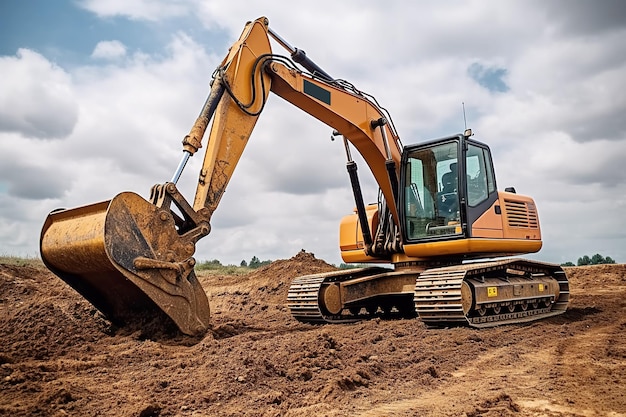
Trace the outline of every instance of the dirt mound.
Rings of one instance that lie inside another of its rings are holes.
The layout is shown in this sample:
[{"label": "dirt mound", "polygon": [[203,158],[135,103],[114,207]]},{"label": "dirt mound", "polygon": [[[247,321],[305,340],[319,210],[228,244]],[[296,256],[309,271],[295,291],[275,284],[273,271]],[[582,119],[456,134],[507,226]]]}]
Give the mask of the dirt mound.
[{"label": "dirt mound", "polygon": [[293,321],[285,304],[290,282],[297,276],[335,270],[333,266],[303,251],[290,259],[277,261],[246,275],[206,275],[199,278],[209,297],[212,310],[212,329],[203,338],[163,337],[113,326],[85,300],[46,269],[0,265],[0,415],[13,416],[244,416],[570,416],[625,415],[626,399],[622,386],[626,373],[626,264],[567,268],[573,298],[566,314],[538,322],[479,330],[465,327],[442,329],[427,328],[418,320],[372,320],[353,324],[314,326]]},{"label": "dirt mound", "polygon": [[250,291],[251,295],[264,300],[265,302],[275,304],[284,304],[287,297],[288,290],[294,278],[305,275],[314,274],[336,270],[337,268],[329,264],[322,260],[316,259],[313,253],[308,253],[303,250],[293,257],[287,260],[277,260],[249,274]]},{"label": "dirt mound", "polygon": [[78,345],[94,341],[111,328],[110,324],[91,305],[74,294],[61,281],[46,270],[29,267],[21,267],[0,264],[0,308],[2,312],[0,319],[0,326],[3,334],[11,335],[10,339],[3,339],[3,360],[12,363],[27,359],[47,360],[64,354]]},{"label": "dirt mound", "polygon": [[574,281],[584,288],[594,286],[598,287],[603,286],[622,285],[626,285],[626,264],[605,264],[601,265],[594,265],[575,267],[568,267],[564,268],[569,279]]},{"label": "dirt mound", "polygon": [[[213,275],[201,276],[199,280],[208,293],[213,316],[213,329],[216,337],[232,336],[245,331],[247,325],[257,321],[274,322],[280,321],[285,326],[298,324],[290,318],[286,305],[287,293],[293,279],[299,276],[336,270],[337,268],[315,257],[313,253],[308,253],[303,250],[290,259],[275,261],[248,274],[243,275],[225,276]],[[232,317],[238,317],[233,322]]]}]

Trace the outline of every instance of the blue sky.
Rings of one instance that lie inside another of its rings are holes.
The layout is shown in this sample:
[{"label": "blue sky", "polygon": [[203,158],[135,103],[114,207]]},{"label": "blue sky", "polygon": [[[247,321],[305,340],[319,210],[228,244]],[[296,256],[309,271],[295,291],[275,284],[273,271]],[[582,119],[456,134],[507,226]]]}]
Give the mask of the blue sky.
[{"label": "blue sky", "polygon": [[0,24],[3,29],[3,35],[0,41],[0,53],[7,55],[15,54],[18,48],[27,48],[35,50],[55,61],[65,64],[82,64],[88,59],[96,44],[104,38],[113,37],[120,40],[131,47],[153,52],[159,49],[161,44],[152,38],[154,34],[149,28],[148,22],[133,22],[125,18],[115,18],[103,19],[69,1],[52,2],[44,0],[30,0],[26,2],[17,0],[7,0],[1,3]]},{"label": "blue sky", "polygon": [[[405,2],[400,0],[320,1],[285,7],[282,1],[146,0],[2,1],[0,9],[0,254],[37,256],[40,227],[48,212],[58,207],[72,207],[112,198],[117,193],[129,189],[147,197],[151,186],[170,179],[181,155],[180,141],[188,131],[206,97],[210,76],[248,20],[267,15],[271,27],[336,77],[346,79],[374,96],[389,110],[405,145],[460,132],[463,128],[462,102],[466,106],[468,126],[492,148],[499,189],[514,185],[518,192],[534,197],[538,205],[545,247],[531,257],[553,262],[576,261],[577,257],[598,253],[626,263],[626,171],[620,168],[626,158],[626,22],[626,3],[618,0],[591,1],[573,0],[487,2],[471,0]],[[271,97],[213,220],[213,232],[201,242],[195,257],[237,264],[254,256],[263,260],[289,258],[303,248],[332,263],[340,263],[337,239],[339,220],[354,209],[341,143],[329,141],[331,129],[276,97]],[[192,199],[201,156],[191,160],[178,186]],[[367,201],[375,201],[378,189],[362,164],[360,171]]]},{"label": "blue sky", "polygon": [[[167,43],[172,32],[184,27],[186,31],[199,39],[214,40],[224,36],[223,30],[216,29],[212,30],[203,27],[193,15],[171,16],[158,21],[142,19],[134,19],[122,13],[111,16],[100,16],[86,9],[86,5],[78,1],[67,0],[57,1],[35,0],[22,1],[18,0],[4,0],[0,5],[0,25],[3,35],[0,40],[0,55],[13,55],[19,47],[36,50],[55,62],[68,66],[80,65],[87,63],[96,44],[104,39],[117,40],[124,44],[131,51],[139,50],[149,54],[159,54]],[[206,47],[211,48],[215,43],[208,41]]]}]

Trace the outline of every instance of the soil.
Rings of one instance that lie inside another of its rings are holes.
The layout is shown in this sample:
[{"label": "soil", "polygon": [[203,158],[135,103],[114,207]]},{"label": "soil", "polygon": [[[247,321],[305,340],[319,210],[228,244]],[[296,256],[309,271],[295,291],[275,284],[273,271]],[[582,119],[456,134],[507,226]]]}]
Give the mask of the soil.
[{"label": "soil", "polygon": [[291,318],[285,302],[290,280],[299,275],[334,270],[333,266],[303,251],[290,259],[277,261],[246,275],[207,275],[199,278],[211,301],[212,329],[204,337],[195,339],[175,334],[116,328],[72,289],[46,269],[0,264],[0,415],[13,416],[363,416],[626,416],[626,264],[566,268],[572,295],[569,310],[562,315],[527,324],[511,325],[478,330],[466,327],[428,328],[417,319],[391,320],[374,319],[353,324],[327,325],[302,324]]}]

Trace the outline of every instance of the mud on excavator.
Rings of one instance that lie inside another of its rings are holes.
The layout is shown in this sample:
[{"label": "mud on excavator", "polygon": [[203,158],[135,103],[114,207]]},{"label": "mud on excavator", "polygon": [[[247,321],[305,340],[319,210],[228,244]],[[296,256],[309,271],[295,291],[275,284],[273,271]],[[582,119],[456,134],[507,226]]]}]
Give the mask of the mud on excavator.
[{"label": "mud on excavator", "polygon": [[[73,209],[52,211],[44,222],[40,243],[41,256],[47,267],[81,294],[115,324],[124,325],[141,317],[166,314],[184,334],[201,335],[209,328],[209,303],[194,271],[196,243],[211,232],[210,222],[271,91],[334,129],[333,135],[343,139],[356,209],[340,222],[339,241],[342,258],[346,263],[393,264],[393,269],[373,266],[294,278],[286,299],[292,315],[300,321],[327,323],[356,321],[375,315],[418,317],[429,325],[467,324],[478,327],[535,320],[565,312],[569,300],[568,281],[563,270],[557,265],[509,257],[538,251],[543,246],[535,201],[510,189],[498,191],[489,147],[473,139],[471,131],[419,144],[403,146],[389,113],[370,95],[358,90],[350,82],[332,77],[304,54],[270,29],[268,20],[263,17],[248,23],[214,73],[208,97],[189,134],[183,139],[183,157],[171,181],[153,187],[148,200],[132,192],[122,192],[111,200]],[[193,203],[188,202],[175,187],[189,158],[199,150],[211,122],[207,145]],[[365,205],[351,148],[361,153],[380,188],[378,203]],[[270,38],[288,51],[289,57],[272,53]]]}]

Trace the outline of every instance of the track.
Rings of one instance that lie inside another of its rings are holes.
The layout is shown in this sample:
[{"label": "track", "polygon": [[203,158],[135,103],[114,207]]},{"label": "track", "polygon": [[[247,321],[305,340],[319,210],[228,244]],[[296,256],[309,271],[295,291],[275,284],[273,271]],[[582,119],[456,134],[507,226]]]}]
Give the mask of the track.
[{"label": "track", "polygon": [[[518,259],[476,263],[426,270],[416,282],[414,303],[417,313],[425,324],[436,326],[443,326],[451,324],[467,323],[474,327],[489,327],[505,324],[527,322],[565,313],[569,299],[569,284],[564,272],[559,266],[550,264]],[[552,280],[558,288],[556,298],[549,295],[529,295],[525,297],[501,297],[489,302],[479,303],[476,296],[477,285],[497,287],[505,289],[516,286],[536,287]]]},{"label": "track", "polygon": [[328,274],[316,274],[296,278],[293,282],[289,290],[288,297],[288,306],[293,317],[302,322],[317,323],[345,323],[360,320],[355,317],[350,318],[327,314],[323,313],[318,301],[321,288]]},{"label": "track", "polygon": [[[354,322],[374,317],[399,318],[416,317],[412,301],[412,288],[407,292],[407,282],[413,287],[417,273],[397,273],[387,268],[373,268],[363,268],[302,276],[297,278],[293,281],[288,293],[288,306],[293,317],[302,322],[313,323],[345,323]],[[329,305],[338,303],[342,305],[335,308],[335,315],[330,311],[334,309]],[[350,294],[360,293],[361,298],[355,297],[350,302]],[[333,294],[341,292],[341,296]]]},{"label": "track", "polygon": [[[418,315],[425,324],[432,326],[443,326],[465,324],[480,328],[536,320],[564,313],[569,300],[569,285],[563,269],[556,265],[520,259],[510,259],[499,261],[474,263],[428,269],[423,272],[394,271],[382,268],[365,268],[308,275],[296,278],[288,291],[288,306],[293,317],[302,322],[313,323],[348,323],[379,316],[409,318]],[[349,300],[351,292],[358,292],[361,298]],[[406,290],[407,281],[413,286],[409,294]]]}]

